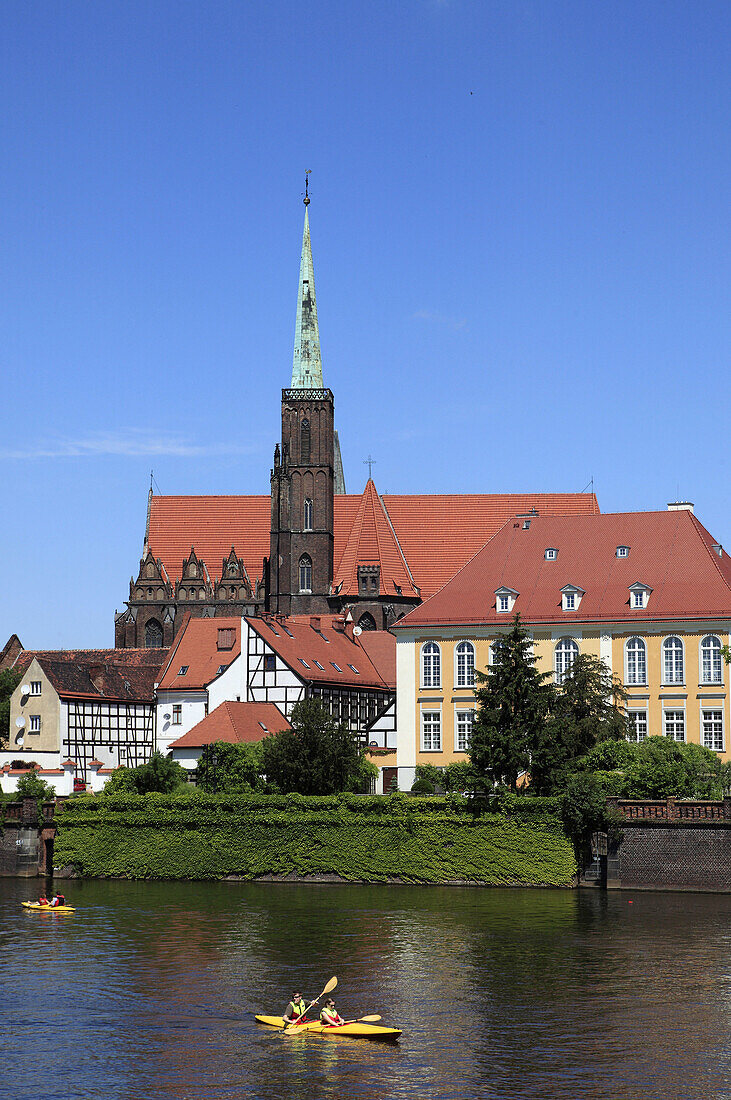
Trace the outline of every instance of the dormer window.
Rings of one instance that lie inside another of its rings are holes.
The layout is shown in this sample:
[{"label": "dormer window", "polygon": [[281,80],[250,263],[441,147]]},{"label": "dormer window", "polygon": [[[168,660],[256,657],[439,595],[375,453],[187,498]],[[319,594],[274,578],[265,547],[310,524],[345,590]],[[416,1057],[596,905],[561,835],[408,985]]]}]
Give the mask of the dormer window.
[{"label": "dormer window", "polygon": [[621,545],[616,547],[616,558],[624,558],[628,557],[630,550],[629,546]]},{"label": "dormer window", "polygon": [[652,588],[640,582],[637,582],[629,587],[630,597],[630,609],[645,609],[648,605],[649,600]]},{"label": "dormer window", "polygon": [[519,594],[516,590],[503,586],[495,590],[496,602],[496,611],[499,613],[510,613]]},{"label": "dormer window", "polygon": [[583,589],[577,586],[569,584],[565,586],[561,589],[562,603],[562,611],[574,611],[578,610],[583,596],[585,593]]},{"label": "dormer window", "polygon": [[544,559],[548,561],[553,561],[557,559],[558,555],[558,549],[550,547],[545,549],[544,554]]}]

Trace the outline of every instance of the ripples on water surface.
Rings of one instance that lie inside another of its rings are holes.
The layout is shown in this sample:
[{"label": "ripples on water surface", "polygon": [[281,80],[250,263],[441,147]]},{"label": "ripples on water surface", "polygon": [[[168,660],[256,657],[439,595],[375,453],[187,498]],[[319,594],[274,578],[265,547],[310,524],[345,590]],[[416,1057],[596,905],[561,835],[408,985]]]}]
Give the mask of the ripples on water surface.
[{"label": "ripples on water surface", "polygon": [[[0,1094],[16,1098],[135,1098],[310,1100],[325,1098],[577,1098],[621,1100],[731,1097],[731,1060],[728,1053],[731,1016],[731,896],[348,886],[317,887],[284,884],[68,882],[64,892],[78,912],[68,917],[28,914],[19,905],[42,885],[38,880],[0,880],[0,958],[4,1018]],[[295,984],[314,997],[333,973],[338,975],[337,1005],[345,1016],[381,1012],[385,1024],[404,1028],[398,1046],[305,1035],[285,1036],[254,1023],[253,1012],[281,1013]]]}]

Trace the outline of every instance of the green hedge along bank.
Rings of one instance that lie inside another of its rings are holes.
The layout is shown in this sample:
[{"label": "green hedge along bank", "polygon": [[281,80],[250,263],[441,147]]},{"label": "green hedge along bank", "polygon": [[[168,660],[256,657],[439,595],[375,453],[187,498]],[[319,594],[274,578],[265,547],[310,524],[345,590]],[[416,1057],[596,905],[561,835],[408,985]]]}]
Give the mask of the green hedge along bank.
[{"label": "green hedge along bank", "polygon": [[575,857],[560,820],[556,799],[510,797],[497,809],[476,813],[461,796],[407,797],[264,795],[197,795],[125,795],[70,799],[58,816],[54,863],[82,876],[169,879],[271,878],[336,879],[359,882],[468,883],[501,886],[570,886],[576,873]]}]

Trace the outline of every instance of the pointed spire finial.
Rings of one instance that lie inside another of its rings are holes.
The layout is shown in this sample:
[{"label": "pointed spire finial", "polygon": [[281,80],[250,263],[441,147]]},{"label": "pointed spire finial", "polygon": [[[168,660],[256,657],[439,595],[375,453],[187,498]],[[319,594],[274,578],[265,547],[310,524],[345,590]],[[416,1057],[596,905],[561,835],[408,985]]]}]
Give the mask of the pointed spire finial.
[{"label": "pointed spire finial", "polygon": [[296,389],[323,388],[322,367],[315,290],[314,272],[308,215],[309,193],[309,169],[305,175],[306,186],[304,199],[305,209],[294,347],[292,378],[291,388]]}]

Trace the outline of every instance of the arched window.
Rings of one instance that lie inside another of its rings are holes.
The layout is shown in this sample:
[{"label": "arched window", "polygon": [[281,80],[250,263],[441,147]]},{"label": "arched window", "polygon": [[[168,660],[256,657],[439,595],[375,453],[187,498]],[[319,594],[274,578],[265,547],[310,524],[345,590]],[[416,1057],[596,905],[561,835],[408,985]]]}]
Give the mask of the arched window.
[{"label": "arched window", "polygon": [[163,629],[160,623],[155,619],[149,619],[145,626],[145,646],[148,648],[162,648],[163,644]]},{"label": "arched window", "polygon": [[626,661],[626,673],[625,682],[629,685],[645,685],[647,681],[646,648],[645,642],[640,638],[636,637],[628,640],[625,647]]},{"label": "arched window", "polygon": [[683,644],[680,638],[676,636],[666,638],[663,644],[663,684],[669,684],[684,683],[684,659]]},{"label": "arched window", "polygon": [[305,464],[310,462],[311,450],[311,440],[310,421],[306,418],[302,420],[300,428],[300,462]]},{"label": "arched window", "polygon": [[566,673],[573,663],[579,654],[579,646],[571,637],[565,637],[560,639],[555,648],[554,657],[555,677],[556,683],[561,683]]},{"label": "arched window", "polygon": [[441,654],[439,645],[434,642],[430,642],[423,645],[421,653],[422,661],[422,687],[439,687],[441,684]]},{"label": "arched window", "polygon": [[309,555],[304,554],[299,561],[299,588],[300,592],[311,592],[312,588],[312,561]]},{"label": "arched window", "polygon": [[313,500],[307,497],[304,502],[303,517],[303,528],[305,531],[309,531],[313,529]]},{"label": "arched window", "polygon": [[456,646],[456,686],[461,687],[472,687],[474,683],[475,651],[474,646],[469,641],[463,641]]},{"label": "arched window", "polygon": [[358,621],[358,626],[360,626],[362,630],[367,631],[365,630],[371,631],[376,630],[376,623],[372,615],[368,613],[364,613]]},{"label": "arched window", "polygon": [[722,665],[721,642],[716,636],[706,636],[701,643],[701,683],[722,683]]}]

